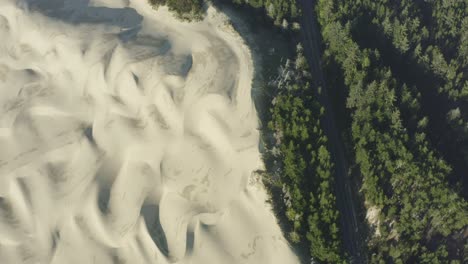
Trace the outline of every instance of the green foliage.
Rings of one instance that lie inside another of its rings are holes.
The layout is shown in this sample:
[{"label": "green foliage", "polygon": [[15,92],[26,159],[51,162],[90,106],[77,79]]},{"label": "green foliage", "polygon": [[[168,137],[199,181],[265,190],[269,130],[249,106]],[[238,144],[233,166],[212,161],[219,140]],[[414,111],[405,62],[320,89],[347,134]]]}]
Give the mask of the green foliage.
[{"label": "green foliage", "polygon": [[[408,0],[396,1],[379,0],[375,1],[338,1],[339,5],[345,7],[336,12],[340,22],[350,25],[351,35],[359,46],[378,50],[381,55],[383,64],[391,69],[398,81],[413,86],[421,93],[422,97],[420,101],[422,114],[428,117],[431,121],[427,129],[427,134],[437,148],[454,169],[453,173],[449,176],[449,180],[467,198],[468,188],[468,180],[465,176],[468,169],[468,160],[465,149],[468,149],[468,15],[468,0],[418,1]],[[455,108],[460,108],[460,119],[456,122],[446,121],[441,113],[446,113]],[[443,130],[437,128],[447,127]]]},{"label": "green foliage", "polygon": [[299,15],[299,11],[296,5],[296,0],[231,0],[235,3],[240,4],[246,4],[251,6],[254,8],[263,8],[268,16],[272,19],[276,25],[282,25],[284,20],[288,20],[292,21]]},{"label": "green foliage", "polygon": [[284,77],[277,83],[278,89],[271,111],[271,121],[268,126],[274,132],[276,140],[272,146],[281,150],[277,161],[281,164],[283,178],[281,178],[286,206],[286,217],[290,221],[292,229],[288,232],[291,243],[307,242],[310,249],[310,255],[315,259],[324,263],[335,263],[342,262],[341,240],[338,227],[339,215],[336,206],[336,199],[333,188],[334,183],[333,166],[327,146],[327,140],[323,133],[319,120],[323,113],[323,109],[313,97],[311,88],[307,62],[302,53],[303,49],[299,44],[297,50],[297,56],[294,62],[288,61],[282,70]]},{"label": "green foliage", "polygon": [[[466,10],[464,5],[455,4],[463,1],[399,1],[371,0],[357,1],[345,0],[335,1],[319,0],[317,7],[317,12],[322,29],[323,38],[326,44],[325,56],[329,56],[341,67],[344,77],[344,85],[347,90],[347,106],[351,112],[351,134],[356,162],[362,176],[362,190],[367,203],[381,209],[377,228],[381,233],[370,240],[370,263],[435,263],[462,262],[463,243],[457,235],[468,226],[468,203],[448,186],[447,178],[452,172],[452,167],[434,150],[427,133],[432,119],[421,114],[421,94],[427,98],[424,90],[419,90],[414,86],[409,87],[398,78],[405,72],[392,72],[385,62],[393,65],[395,54],[387,55],[388,43],[400,54],[414,53],[419,63],[432,74],[447,81],[456,91],[464,78],[462,59],[452,51],[457,49],[455,44],[463,33],[458,29],[464,18],[457,9]],[[379,42],[368,36],[376,29],[388,39],[377,45],[372,43]],[[453,12],[453,18],[443,20],[438,12],[443,9],[445,14]],[[454,110],[447,116],[452,120],[463,115]],[[438,21],[433,24],[425,24],[429,16]],[[448,27],[447,32],[441,32],[443,27]]]},{"label": "green foliage", "polygon": [[158,7],[163,5],[167,5],[170,11],[175,12],[179,18],[186,20],[199,20],[202,18],[203,10],[202,8],[203,2],[202,0],[148,0],[153,7]]}]

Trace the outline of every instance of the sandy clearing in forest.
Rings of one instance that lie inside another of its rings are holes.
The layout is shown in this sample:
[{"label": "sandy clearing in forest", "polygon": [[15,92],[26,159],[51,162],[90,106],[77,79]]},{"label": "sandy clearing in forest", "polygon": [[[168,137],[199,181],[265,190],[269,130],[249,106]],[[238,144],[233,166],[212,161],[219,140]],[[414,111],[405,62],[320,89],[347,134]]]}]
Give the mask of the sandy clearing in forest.
[{"label": "sandy clearing in forest", "polygon": [[0,144],[0,263],[211,263],[215,264],[234,263],[298,263],[282,235],[266,200],[267,196],[262,186],[252,178],[252,171],[262,167],[258,146],[259,139],[258,118],[250,94],[253,66],[250,52],[238,34],[230,27],[226,17],[210,7],[205,21],[194,23],[178,22],[163,8],[155,12],[145,1],[87,0],[5,0],[0,2]]}]

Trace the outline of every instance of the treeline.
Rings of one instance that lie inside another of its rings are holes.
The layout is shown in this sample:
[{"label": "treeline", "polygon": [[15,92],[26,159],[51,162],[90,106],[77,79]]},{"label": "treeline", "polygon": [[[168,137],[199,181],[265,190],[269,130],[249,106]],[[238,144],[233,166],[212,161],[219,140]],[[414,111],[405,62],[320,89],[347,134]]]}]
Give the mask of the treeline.
[{"label": "treeline", "polygon": [[[267,126],[262,132],[267,151],[264,155],[267,167],[267,182],[274,183],[267,186],[271,191],[277,186],[281,187],[280,198],[272,202],[289,223],[286,227],[286,234],[289,241],[297,247],[307,250],[306,256],[301,256],[305,261],[313,263],[347,263],[342,247],[342,239],[339,228],[340,218],[336,202],[334,170],[330,155],[328,141],[322,130],[321,119],[325,110],[314,96],[314,90],[321,90],[317,87],[313,87],[310,71],[301,43],[296,45],[295,58],[289,59],[282,66],[275,82],[269,84],[267,90],[273,94],[270,109],[270,114],[263,122],[268,121]],[[282,27],[290,37],[295,38],[296,30],[300,27],[296,20],[300,14],[295,0],[229,0],[237,4],[246,4],[258,9],[264,9],[266,14],[271,18],[274,25]]]},{"label": "treeline", "polygon": [[294,22],[299,15],[300,11],[296,5],[296,0],[227,0],[233,2],[237,4],[245,4],[257,9],[263,9],[270,18],[273,19],[275,25],[281,25],[287,28],[291,22]]},{"label": "treeline", "polygon": [[333,166],[327,144],[327,139],[321,128],[320,119],[324,110],[313,96],[309,69],[300,43],[297,48],[297,58],[293,61],[288,60],[282,70],[279,78],[274,85],[276,90],[271,109],[271,119],[268,123],[268,128],[272,133],[271,141],[267,143],[270,161],[274,163],[276,169],[269,172],[270,175],[282,189],[282,197],[285,207],[284,213],[290,224],[290,230],[288,230],[288,238],[293,243],[302,243],[308,246],[310,256],[322,263],[342,263],[344,260],[341,248],[341,238],[339,232],[339,214],[336,208],[336,198],[334,192],[334,183]]},{"label": "treeline", "polygon": [[[269,125],[261,131],[267,149],[264,157],[267,164],[266,180],[269,191],[279,193],[279,197],[273,203],[277,211],[288,224],[284,225],[287,239],[293,244],[306,250],[306,256],[301,257],[307,261],[311,259],[320,263],[346,263],[344,253],[341,247],[341,238],[339,228],[339,214],[336,206],[335,183],[333,166],[328,148],[327,138],[323,133],[320,122],[324,110],[313,95],[316,88],[311,86],[312,82],[307,62],[303,54],[302,46],[298,44],[296,51],[296,57],[289,60],[281,68],[281,73],[277,76],[265,76],[265,79],[277,78],[275,83],[265,84],[265,89],[272,93],[272,102],[265,121]],[[295,0],[224,0],[230,3],[246,5],[261,10],[272,19],[273,24],[287,30],[285,34],[294,35],[299,26],[295,20],[299,14]],[[202,16],[201,8],[202,2],[198,0],[149,0],[155,6],[166,5],[181,17],[193,17],[193,13]]]},{"label": "treeline", "polygon": [[174,12],[180,19],[187,20],[200,20],[203,16],[203,0],[148,0],[151,5],[156,8],[164,5],[168,7],[170,11]]},{"label": "treeline", "polygon": [[[397,71],[396,67],[404,67],[399,71],[407,71],[402,61],[392,61],[385,46],[388,41],[379,37],[373,27],[380,29],[383,37],[391,38],[390,43],[398,52],[391,55],[411,54],[413,49],[418,51],[420,56],[428,58],[428,67],[423,73],[431,76],[442,69],[434,66],[438,51],[448,58],[450,54],[459,54],[463,43],[455,44],[458,50],[444,45],[454,45],[451,41],[445,41],[448,35],[454,38],[466,34],[454,28],[453,33],[441,32],[448,22],[440,18],[449,11],[418,11],[414,3],[423,1],[361,1],[343,0],[337,1],[319,0],[316,9],[325,45],[324,58],[327,67],[338,67],[344,80],[340,92],[346,95],[347,107],[351,113],[350,130],[355,159],[362,177],[362,189],[367,207],[378,213],[377,221],[372,224],[375,229],[369,243],[370,254],[369,259],[371,263],[466,263],[468,259],[465,233],[468,225],[468,204],[459,194],[451,189],[446,177],[451,174],[452,168],[434,147],[434,143],[428,139],[428,123],[433,121],[422,112],[421,101],[426,99],[424,88],[417,87],[417,83],[405,83],[411,79],[401,77],[405,73]],[[458,55],[453,55],[455,60],[453,84],[447,84],[437,95],[453,90],[458,92],[447,93],[454,100],[462,100],[464,96],[460,83],[466,83],[463,66]],[[418,40],[417,35],[426,34],[421,27],[426,20],[402,19],[406,15],[419,12],[434,15],[439,22],[431,23],[431,29],[442,28]],[[454,20],[467,18],[459,15],[448,24],[456,28],[458,24]],[[437,8],[440,1],[424,1]],[[423,60],[416,58],[414,62],[423,64]],[[330,81],[338,86],[333,80],[336,76],[329,76]],[[443,75],[438,84],[444,83]],[[444,1],[451,4],[458,1]]]},{"label": "treeline", "polygon": [[[275,25],[280,25],[286,28],[297,28],[298,24],[295,21],[299,14],[299,10],[296,5],[296,0],[222,0],[222,1],[231,3],[247,5],[253,8],[263,10],[273,21]],[[203,0],[148,0],[154,7],[158,7],[164,5],[168,6],[169,9],[177,14],[179,18],[190,20],[198,20],[202,18],[203,14]]]}]

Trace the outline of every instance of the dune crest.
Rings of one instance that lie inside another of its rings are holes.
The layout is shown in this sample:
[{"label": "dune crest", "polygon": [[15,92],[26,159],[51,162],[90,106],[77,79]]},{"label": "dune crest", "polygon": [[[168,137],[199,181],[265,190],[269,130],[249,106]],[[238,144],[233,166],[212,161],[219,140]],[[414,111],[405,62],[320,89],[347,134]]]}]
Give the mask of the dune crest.
[{"label": "dune crest", "polygon": [[230,27],[226,17],[210,6],[205,21],[194,23],[178,22],[164,7],[155,12],[145,1],[8,0],[0,2],[0,173],[0,263],[159,263],[297,263],[265,201],[267,197],[261,185],[253,182],[252,172],[262,166],[258,148],[258,119],[250,94],[253,67],[250,52],[238,34]]}]

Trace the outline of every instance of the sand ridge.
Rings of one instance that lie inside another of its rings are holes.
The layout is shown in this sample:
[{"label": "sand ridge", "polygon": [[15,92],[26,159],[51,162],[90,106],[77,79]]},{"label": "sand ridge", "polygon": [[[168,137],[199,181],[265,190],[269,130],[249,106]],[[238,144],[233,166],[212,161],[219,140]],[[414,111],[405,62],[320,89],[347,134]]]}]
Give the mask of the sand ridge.
[{"label": "sand ridge", "polygon": [[220,263],[299,263],[281,233],[274,217],[265,201],[267,197],[262,185],[252,182],[252,172],[262,166],[258,146],[258,118],[250,95],[253,67],[250,51],[229,24],[228,19],[211,6],[204,21],[191,23],[177,21],[164,7],[155,12],[145,1],[85,0],[5,0],[0,3],[0,136],[0,263]]}]

